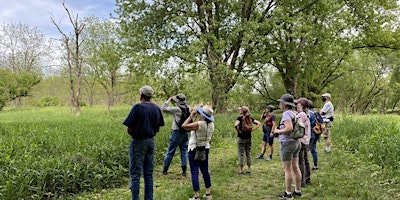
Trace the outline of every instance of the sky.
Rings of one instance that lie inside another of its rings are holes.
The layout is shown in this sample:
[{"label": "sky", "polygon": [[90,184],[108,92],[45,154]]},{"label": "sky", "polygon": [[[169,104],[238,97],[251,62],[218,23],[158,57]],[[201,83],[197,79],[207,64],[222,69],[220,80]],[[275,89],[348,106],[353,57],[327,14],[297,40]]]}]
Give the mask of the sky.
[{"label": "sky", "polygon": [[[72,30],[72,26],[69,21],[67,14],[62,5],[63,0],[0,0],[0,25],[11,23],[22,23],[27,25],[32,28],[35,27],[42,32],[49,38],[60,38],[61,36],[55,26],[50,22],[50,18],[53,17],[57,23],[61,25],[62,31],[68,33]],[[113,12],[115,8],[115,0],[64,0],[67,7],[74,17],[78,14],[79,18],[82,19],[88,16],[95,16],[104,19],[109,19],[111,13],[115,15]]]}]

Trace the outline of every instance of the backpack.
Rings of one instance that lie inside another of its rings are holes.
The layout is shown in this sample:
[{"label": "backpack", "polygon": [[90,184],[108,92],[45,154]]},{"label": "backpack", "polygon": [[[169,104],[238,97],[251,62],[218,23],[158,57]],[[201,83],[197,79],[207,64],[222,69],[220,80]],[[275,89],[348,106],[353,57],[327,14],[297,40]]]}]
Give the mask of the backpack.
[{"label": "backpack", "polygon": [[180,131],[188,131],[186,130],[183,128],[182,129],[182,125],[186,119],[190,116],[190,112],[188,106],[187,108],[183,108],[179,107],[181,110],[182,114],[180,119],[178,123],[177,121],[177,124],[179,128]]},{"label": "backpack", "polygon": [[323,119],[319,112],[315,112],[316,119],[315,122],[315,126],[313,128],[314,133],[316,134],[320,134],[324,132],[325,130],[325,123],[323,123]]},{"label": "backpack", "polygon": [[305,124],[303,120],[298,114],[299,113],[292,112],[292,113],[294,116],[293,120],[292,118],[293,129],[289,136],[294,139],[298,139],[304,137],[305,133]]},{"label": "backpack", "polygon": [[265,119],[265,123],[267,126],[272,127],[273,125],[273,123],[271,119],[273,116],[273,114],[269,114]]},{"label": "backpack", "polygon": [[252,130],[252,120],[248,118],[243,117],[242,120],[242,131],[247,132],[251,132]]}]

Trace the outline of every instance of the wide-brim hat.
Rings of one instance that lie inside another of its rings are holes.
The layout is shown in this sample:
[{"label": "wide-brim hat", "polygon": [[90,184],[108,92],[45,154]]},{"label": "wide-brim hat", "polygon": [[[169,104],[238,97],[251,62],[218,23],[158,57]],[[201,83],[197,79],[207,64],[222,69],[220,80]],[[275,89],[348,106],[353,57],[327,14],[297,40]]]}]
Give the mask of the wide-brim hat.
[{"label": "wide-brim hat", "polygon": [[288,94],[283,94],[280,99],[277,100],[277,101],[290,106],[295,107],[294,101],[294,97],[292,95]]},{"label": "wide-brim hat", "polygon": [[322,95],[322,97],[326,97],[331,98],[331,95],[328,93],[326,93]]},{"label": "wide-brim hat", "polygon": [[172,97],[171,99],[180,105],[184,105],[188,104],[186,102],[186,96],[184,94],[180,93],[181,94],[178,94]]},{"label": "wide-brim hat", "polygon": [[210,106],[204,105],[206,106],[200,107],[201,106],[197,107],[197,111],[204,117],[211,121],[214,121],[213,110]]}]

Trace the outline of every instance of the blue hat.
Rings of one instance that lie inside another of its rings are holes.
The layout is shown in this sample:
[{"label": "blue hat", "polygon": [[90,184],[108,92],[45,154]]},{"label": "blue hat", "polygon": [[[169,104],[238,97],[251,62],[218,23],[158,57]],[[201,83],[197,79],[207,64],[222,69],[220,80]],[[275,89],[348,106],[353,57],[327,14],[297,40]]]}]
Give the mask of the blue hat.
[{"label": "blue hat", "polygon": [[204,117],[211,121],[214,121],[213,111],[214,112],[212,108],[206,105],[202,107],[198,106],[200,107],[197,107],[197,111]]}]

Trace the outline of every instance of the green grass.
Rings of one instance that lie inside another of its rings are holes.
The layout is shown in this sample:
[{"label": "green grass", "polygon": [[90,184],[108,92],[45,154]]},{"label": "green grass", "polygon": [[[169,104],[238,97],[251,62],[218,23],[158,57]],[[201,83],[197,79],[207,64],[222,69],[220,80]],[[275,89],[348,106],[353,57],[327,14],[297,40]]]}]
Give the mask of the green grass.
[{"label": "green grass", "polygon": [[[111,114],[107,115],[104,108],[83,108],[82,116],[76,118],[68,108],[51,108],[4,111],[0,112],[0,199],[77,199],[81,200],[98,199],[110,200],[131,198],[127,169],[129,138],[122,123],[131,107],[113,108]],[[399,175],[400,153],[398,149],[400,133],[399,116],[370,115],[366,116],[340,115],[336,118],[332,129],[333,145],[333,152],[329,154],[323,152],[323,139],[318,145],[320,156],[320,169],[312,172],[312,185],[302,189],[305,199],[400,199]],[[284,190],[284,175],[279,156],[279,143],[275,140],[275,154],[272,162],[253,159],[260,152],[261,130],[254,131],[252,150],[253,162],[251,175],[237,175],[237,154],[236,137],[233,127],[236,113],[223,116],[216,115],[216,130],[213,136],[212,147],[210,154],[210,168],[213,199],[277,199],[276,195]],[[166,124],[156,137],[156,168],[154,173],[155,189],[155,200],[186,200],[193,195],[190,178],[190,174],[185,178],[180,176],[179,152],[176,153],[168,176],[162,175],[162,162],[168,143],[172,118],[165,114]],[[201,177],[201,195],[205,191]]]}]

